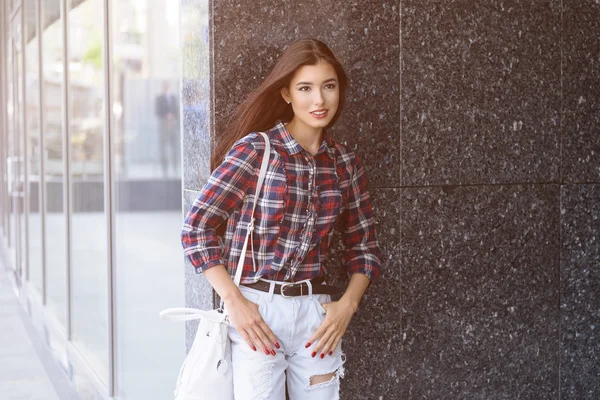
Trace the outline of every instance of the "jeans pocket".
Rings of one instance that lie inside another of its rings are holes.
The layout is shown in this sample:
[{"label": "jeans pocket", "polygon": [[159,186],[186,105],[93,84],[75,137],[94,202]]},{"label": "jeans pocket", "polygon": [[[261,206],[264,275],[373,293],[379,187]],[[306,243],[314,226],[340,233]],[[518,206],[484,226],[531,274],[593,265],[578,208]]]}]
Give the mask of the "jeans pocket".
[{"label": "jeans pocket", "polygon": [[325,294],[318,294],[320,295],[315,295],[313,296],[313,300],[318,310],[323,317],[323,319],[327,312],[322,305],[324,303],[330,302],[330,296]]}]

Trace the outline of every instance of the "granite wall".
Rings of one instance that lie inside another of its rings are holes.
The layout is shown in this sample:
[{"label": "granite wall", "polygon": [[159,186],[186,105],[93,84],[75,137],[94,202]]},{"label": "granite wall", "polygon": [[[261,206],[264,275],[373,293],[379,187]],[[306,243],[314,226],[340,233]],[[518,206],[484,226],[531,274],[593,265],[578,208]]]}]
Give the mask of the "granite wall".
[{"label": "granite wall", "polygon": [[[184,123],[185,209],[209,175],[208,160],[212,135],[224,124],[226,115],[266,76],[287,44],[301,37],[316,37],[328,43],[344,65],[350,78],[347,109],[331,134],[357,151],[367,170],[385,260],[381,282],[369,289],[343,343],[348,357],[342,399],[600,399],[600,248],[600,2],[592,0],[315,1],[280,1],[182,0],[182,22]],[[206,308],[214,306],[209,284],[186,267],[187,303]],[[345,277],[341,270],[330,282],[344,287]],[[338,241],[329,261],[334,266],[341,250]],[[191,343],[194,326],[190,324],[187,337]]]}]

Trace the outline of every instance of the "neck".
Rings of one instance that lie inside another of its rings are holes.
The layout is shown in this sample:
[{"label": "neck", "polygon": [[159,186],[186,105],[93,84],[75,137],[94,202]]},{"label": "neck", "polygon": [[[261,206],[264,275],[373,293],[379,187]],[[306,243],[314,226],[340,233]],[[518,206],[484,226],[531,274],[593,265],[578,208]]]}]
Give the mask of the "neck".
[{"label": "neck", "polygon": [[287,124],[287,128],[292,137],[307,151],[314,155],[318,152],[322,141],[323,132],[323,128],[313,128],[297,122],[295,118]]}]

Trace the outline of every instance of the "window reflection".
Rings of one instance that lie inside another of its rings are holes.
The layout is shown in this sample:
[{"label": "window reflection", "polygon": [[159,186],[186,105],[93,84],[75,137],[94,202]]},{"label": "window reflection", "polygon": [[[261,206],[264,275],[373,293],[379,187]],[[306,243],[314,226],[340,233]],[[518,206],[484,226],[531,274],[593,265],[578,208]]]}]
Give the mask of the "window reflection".
[{"label": "window reflection", "polygon": [[69,132],[71,144],[70,161],[72,210],[71,221],[71,283],[73,340],[85,355],[87,360],[104,381],[108,382],[108,327],[107,230],[104,201],[104,75],[102,54],[103,0],[68,0],[69,16]]},{"label": "window reflection", "polygon": [[14,95],[15,88],[14,81],[14,70],[13,66],[15,54],[13,53],[14,49],[13,41],[8,39],[6,67],[8,80],[7,85],[7,134],[6,138],[7,142],[7,163],[8,193],[9,226],[8,229],[8,244],[9,248],[14,249],[17,242],[17,222],[16,209],[13,198],[13,187],[16,181],[16,174],[15,170],[16,160],[16,144],[14,139],[17,113]]},{"label": "window reflection", "polygon": [[45,204],[46,212],[45,217],[46,261],[47,290],[48,304],[52,309],[53,313],[63,325],[66,325],[66,223],[63,204],[64,176],[63,158],[62,121],[63,49],[62,18],[60,8],[60,0],[46,0],[42,2],[43,8],[42,23],[45,28],[42,37],[43,77],[43,92],[44,96],[43,111],[43,148],[45,183]]},{"label": "window reflection", "polygon": [[[16,186],[19,194],[15,199],[15,210],[17,214],[18,231],[20,236],[17,245],[18,249],[17,268],[19,279],[24,278],[26,269],[26,262],[27,256],[26,252],[25,201],[24,203],[25,177],[24,150],[25,146],[24,123],[24,76],[23,53],[23,40],[20,36],[18,42],[15,42],[16,58],[16,69],[15,73],[16,83],[16,107],[15,111],[16,145],[15,153],[17,156],[15,165],[16,179]],[[21,28],[20,22],[16,27]]]},{"label": "window reflection", "polygon": [[[179,236],[182,220],[181,201],[179,113],[179,63],[178,22],[179,2],[163,0],[149,1],[133,1],[113,0],[111,25],[113,41],[112,115],[113,167],[115,174],[114,190],[116,200],[115,231],[117,324],[116,328],[117,370],[117,396],[122,399],[162,399],[172,397],[173,386],[185,352],[183,325],[165,323],[158,318],[159,310],[184,302],[183,267]],[[148,349],[152,349],[152,356],[148,357]]]},{"label": "window reflection", "polygon": [[161,1],[114,1],[113,23],[114,53],[114,60],[117,67],[114,71],[113,103],[112,108],[114,119],[116,171],[123,177],[145,180],[149,179],[176,178],[180,176],[179,98],[178,33],[178,3],[163,0]]},{"label": "window reflection", "polygon": [[38,14],[37,1],[25,1],[26,35],[26,44],[25,48],[26,58],[26,96],[27,106],[26,110],[27,140],[27,151],[29,186],[28,244],[29,254],[29,280],[41,294],[42,290],[42,238],[40,188],[40,162],[42,151],[40,144],[40,125],[39,116],[40,98],[39,63],[37,22]]}]

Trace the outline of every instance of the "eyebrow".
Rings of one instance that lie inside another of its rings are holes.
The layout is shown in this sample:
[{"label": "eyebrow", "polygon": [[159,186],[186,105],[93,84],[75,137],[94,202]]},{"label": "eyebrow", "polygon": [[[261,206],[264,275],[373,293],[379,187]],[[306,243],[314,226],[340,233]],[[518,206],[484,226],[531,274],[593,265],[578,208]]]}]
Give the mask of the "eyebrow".
[{"label": "eyebrow", "polygon": [[[295,85],[297,86],[302,85],[313,85],[313,83],[311,82],[299,82]],[[324,83],[336,82],[338,81],[334,78],[331,78],[323,82]]]}]

